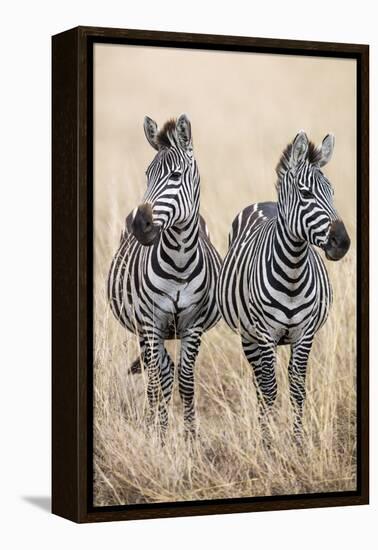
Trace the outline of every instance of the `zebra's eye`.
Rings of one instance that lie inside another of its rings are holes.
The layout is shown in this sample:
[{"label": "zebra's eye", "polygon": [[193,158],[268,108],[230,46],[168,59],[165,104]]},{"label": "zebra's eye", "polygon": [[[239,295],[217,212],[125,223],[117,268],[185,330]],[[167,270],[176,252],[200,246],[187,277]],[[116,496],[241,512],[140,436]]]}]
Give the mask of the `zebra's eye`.
[{"label": "zebra's eye", "polygon": [[181,175],[179,172],[174,172],[170,175],[169,179],[173,181],[178,181],[180,179]]},{"label": "zebra's eye", "polygon": [[303,198],[308,199],[313,198],[313,194],[307,189],[302,189],[301,192],[301,196],[302,194]]}]

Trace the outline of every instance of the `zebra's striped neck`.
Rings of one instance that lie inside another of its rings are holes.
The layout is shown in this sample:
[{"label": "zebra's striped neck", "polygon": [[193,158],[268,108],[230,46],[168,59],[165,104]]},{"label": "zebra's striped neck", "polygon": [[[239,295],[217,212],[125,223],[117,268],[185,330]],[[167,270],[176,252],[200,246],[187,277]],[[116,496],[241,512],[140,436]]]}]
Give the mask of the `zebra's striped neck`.
[{"label": "zebra's striped neck", "polygon": [[275,218],[272,225],[271,240],[271,261],[284,272],[287,277],[287,283],[294,286],[298,284],[303,274],[308,268],[309,243],[294,236],[288,227],[283,214],[280,202],[278,202],[277,209],[277,218]]},{"label": "zebra's striped neck", "polygon": [[162,259],[166,264],[171,274],[175,275],[181,279],[186,279],[197,266],[198,258],[199,224],[199,200],[197,200],[191,214],[183,225],[171,227],[162,232],[158,245],[158,257]]}]

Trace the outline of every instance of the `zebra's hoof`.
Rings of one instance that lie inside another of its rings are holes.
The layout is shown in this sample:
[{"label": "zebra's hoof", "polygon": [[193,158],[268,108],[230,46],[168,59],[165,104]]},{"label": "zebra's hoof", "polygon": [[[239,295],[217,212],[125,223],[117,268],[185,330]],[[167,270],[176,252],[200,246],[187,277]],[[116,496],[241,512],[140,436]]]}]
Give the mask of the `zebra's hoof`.
[{"label": "zebra's hoof", "polygon": [[292,436],[292,438],[293,444],[299,456],[300,455],[304,455],[306,452],[306,448],[304,435],[303,430],[299,429],[294,429]]},{"label": "zebra's hoof", "polygon": [[188,445],[192,448],[195,445],[201,441],[201,437],[198,429],[194,428],[186,428],[184,434],[185,440]]},{"label": "zebra's hoof", "polygon": [[266,454],[271,454],[273,446],[272,445],[272,438],[269,436],[264,436],[262,440],[262,445],[263,449]]},{"label": "zebra's hoof", "polygon": [[142,363],[142,361],[140,357],[136,358],[138,359],[135,359],[129,368],[127,372],[129,374],[137,374],[141,373],[143,368]]}]

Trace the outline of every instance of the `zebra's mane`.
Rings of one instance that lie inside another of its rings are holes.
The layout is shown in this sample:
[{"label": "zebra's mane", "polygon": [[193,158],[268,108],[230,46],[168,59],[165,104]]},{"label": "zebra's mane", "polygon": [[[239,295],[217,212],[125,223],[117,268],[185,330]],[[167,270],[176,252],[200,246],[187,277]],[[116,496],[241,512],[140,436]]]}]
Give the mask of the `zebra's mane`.
[{"label": "zebra's mane", "polygon": [[164,125],[157,135],[156,140],[159,147],[170,147],[172,144],[170,137],[175,132],[176,128],[176,120],[174,119],[169,119]]},{"label": "zebra's mane", "polygon": [[[290,162],[292,147],[292,142],[286,146],[276,167],[276,172],[278,179],[276,185],[277,189],[279,188],[282,178],[287,171],[289,170],[290,166]],[[310,164],[316,164],[320,161],[322,153],[320,148],[317,147],[314,143],[310,141],[309,143],[307,157]]]}]

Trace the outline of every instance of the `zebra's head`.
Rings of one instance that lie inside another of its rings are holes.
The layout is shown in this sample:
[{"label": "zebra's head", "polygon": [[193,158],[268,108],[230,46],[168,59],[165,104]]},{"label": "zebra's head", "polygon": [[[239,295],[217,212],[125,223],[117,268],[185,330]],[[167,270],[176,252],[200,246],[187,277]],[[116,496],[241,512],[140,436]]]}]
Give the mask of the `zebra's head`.
[{"label": "zebra's head", "polygon": [[300,131],[290,145],[286,148],[276,169],[278,177],[278,207],[292,236],[298,240],[306,241],[323,249],[328,260],[340,260],[348,251],[350,244],[350,239],[345,227],[334,206],[334,192],[331,184],[322,171],[322,167],[328,163],[332,156],[335,141],[333,135],[329,134],[325,137],[321,145],[317,148],[309,141],[305,132]]},{"label": "zebra's head", "polygon": [[133,235],[143,245],[150,246],[157,240],[161,232],[173,227],[179,231],[185,228],[189,221],[199,208],[199,174],[193,155],[191,125],[187,116],[183,113],[178,119],[168,121],[160,131],[155,121],[148,117],[144,118],[144,129],[147,140],[157,152],[146,172],[147,182],[147,188],[141,205],[135,209],[132,225]]}]

